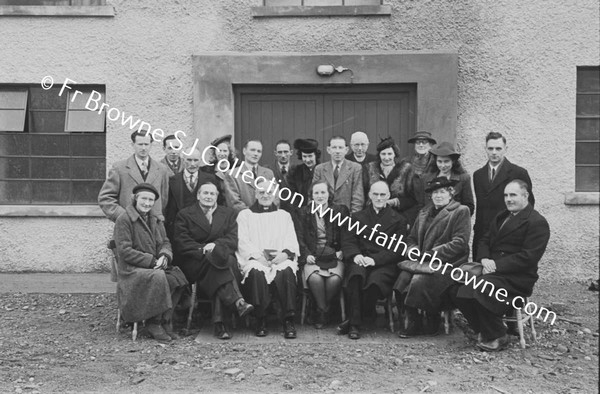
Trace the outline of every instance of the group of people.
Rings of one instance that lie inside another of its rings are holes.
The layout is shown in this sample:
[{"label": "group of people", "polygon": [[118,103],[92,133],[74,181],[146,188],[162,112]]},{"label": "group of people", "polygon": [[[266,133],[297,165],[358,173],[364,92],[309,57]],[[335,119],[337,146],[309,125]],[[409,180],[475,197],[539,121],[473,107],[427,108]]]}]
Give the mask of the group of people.
[{"label": "group of people", "polygon": [[[448,274],[431,269],[434,259],[455,268],[470,262],[471,215],[476,214],[473,242],[473,259],[480,267],[479,276],[507,291],[509,298],[530,296],[537,278],[537,265],[550,238],[547,221],[533,207],[534,199],[528,171],[506,160],[506,138],[493,131],[486,136],[487,164],[473,174],[474,198],[471,178],[460,162],[460,155],[448,141],[438,144],[429,132],[419,131],[408,142],[414,145],[414,155],[401,159],[399,147],[391,137],[378,142],[375,155],[368,153],[369,141],[364,131],[352,133],[349,148],[343,135],[330,137],[326,151],[331,159],[320,164],[321,152],[315,139],[279,140],[275,145],[275,162],[270,166],[261,166],[262,142],[253,138],[245,142],[239,159],[228,135],[216,139],[205,149],[184,149],[173,135],[162,140],[165,157],[159,162],[149,157],[152,136],[142,130],[132,133],[133,155],[113,166],[99,195],[99,204],[109,219],[115,221],[114,242],[117,265],[119,306],[126,321],[146,320],[147,331],[157,340],[166,342],[177,337],[172,328],[172,310],[190,283],[197,283],[199,290],[213,301],[212,316],[216,337],[223,339],[232,337],[223,320],[223,308],[234,308],[239,316],[254,315],[255,321],[255,336],[267,336],[267,314],[273,299],[278,299],[284,338],[296,338],[295,320],[298,294],[307,290],[314,304],[313,321],[317,329],[329,324],[334,299],[344,293],[348,319],[337,326],[337,332],[353,339],[360,339],[362,322],[373,319],[377,301],[394,296],[403,316],[400,337],[438,333],[441,311],[459,308],[479,337],[476,346],[489,351],[500,350],[508,345],[507,329],[501,319],[512,307],[453,280]],[[294,149],[301,164],[290,165]],[[414,260],[414,253],[424,258]]]}]

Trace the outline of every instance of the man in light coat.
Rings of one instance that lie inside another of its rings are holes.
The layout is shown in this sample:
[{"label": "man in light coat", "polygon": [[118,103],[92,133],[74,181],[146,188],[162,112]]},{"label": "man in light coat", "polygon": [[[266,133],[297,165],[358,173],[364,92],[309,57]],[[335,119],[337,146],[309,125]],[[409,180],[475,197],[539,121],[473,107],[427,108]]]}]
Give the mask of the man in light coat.
[{"label": "man in light coat", "polygon": [[344,205],[353,213],[357,212],[363,209],[364,199],[364,194],[362,173],[362,169],[361,165],[345,159],[348,149],[345,138],[341,136],[333,136],[329,141],[329,145],[327,151],[331,157],[331,161],[317,165],[314,171],[313,182],[324,180],[334,189],[334,198],[333,203],[339,205]]}]

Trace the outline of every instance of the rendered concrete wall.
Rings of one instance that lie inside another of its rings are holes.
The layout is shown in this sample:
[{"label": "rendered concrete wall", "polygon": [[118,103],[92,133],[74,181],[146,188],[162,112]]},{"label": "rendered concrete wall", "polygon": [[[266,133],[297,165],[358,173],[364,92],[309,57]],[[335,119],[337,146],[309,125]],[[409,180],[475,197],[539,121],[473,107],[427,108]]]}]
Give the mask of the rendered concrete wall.
[{"label": "rendered concrete wall", "polygon": [[[385,1],[393,7],[392,17],[252,18],[250,7],[260,5],[260,0],[233,1],[183,0],[171,2],[156,0],[108,0],[116,9],[115,18],[0,17],[0,83],[38,83],[44,75],[53,75],[58,82],[67,77],[81,83],[106,83],[107,103],[171,133],[181,128],[194,139],[192,106],[193,94],[192,55],[212,51],[263,52],[341,52],[403,50],[453,50],[459,54],[457,141],[467,168],[472,172],[485,162],[483,139],[487,131],[501,131],[509,140],[508,159],[529,169],[534,184],[538,210],[548,218],[552,231],[551,243],[540,267],[542,277],[559,279],[568,265],[568,277],[583,278],[598,274],[598,206],[564,206],[564,194],[574,191],[576,65],[600,65],[599,13],[597,0],[566,1],[449,1],[403,0]],[[0,218],[0,270],[87,271],[108,268],[108,257],[104,247],[113,225],[101,218]],[[109,121],[107,127],[107,161],[108,165],[130,153],[127,128]]]}]

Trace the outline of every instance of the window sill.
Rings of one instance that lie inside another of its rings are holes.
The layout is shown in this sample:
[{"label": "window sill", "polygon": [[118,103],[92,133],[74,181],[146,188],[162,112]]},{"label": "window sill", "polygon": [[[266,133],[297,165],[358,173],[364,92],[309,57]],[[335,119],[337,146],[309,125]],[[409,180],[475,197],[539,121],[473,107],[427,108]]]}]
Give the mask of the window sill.
[{"label": "window sill", "polygon": [[252,7],[253,18],[274,17],[289,17],[296,16],[303,17],[326,16],[390,16],[392,9],[390,5],[372,5],[368,6],[266,6]]},{"label": "window sill", "polygon": [[600,205],[600,192],[572,192],[565,195],[565,205]]},{"label": "window sill", "polygon": [[104,6],[22,6],[6,5],[4,6],[0,6],[0,16],[54,16],[63,17],[67,16],[82,17],[114,17],[115,13],[113,6],[106,5]]},{"label": "window sill", "polygon": [[0,217],[100,217],[104,218],[105,216],[99,206],[95,205],[0,205]]}]

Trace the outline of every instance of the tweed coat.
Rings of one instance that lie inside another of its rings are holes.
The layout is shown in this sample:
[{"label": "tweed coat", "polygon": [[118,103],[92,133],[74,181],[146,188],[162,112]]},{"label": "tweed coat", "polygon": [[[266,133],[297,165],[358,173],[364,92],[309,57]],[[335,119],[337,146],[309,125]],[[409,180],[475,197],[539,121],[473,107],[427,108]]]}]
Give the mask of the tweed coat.
[{"label": "tweed coat", "polygon": [[[435,208],[431,205],[422,209],[419,214],[407,240],[408,250],[414,247],[418,248],[421,257],[426,252],[432,255],[436,251],[436,257],[444,266],[447,262],[455,266],[459,266],[463,263],[468,261],[469,253],[469,242],[471,230],[470,210],[456,201],[451,201],[447,206],[441,209],[427,226],[428,218]],[[431,274],[416,274],[412,275],[407,272],[403,272],[393,288],[399,292],[408,291],[404,302],[408,306],[428,311],[438,311],[447,300],[443,298],[446,291],[454,283],[450,275],[450,269],[443,274],[442,269]],[[430,259],[423,261],[423,265],[428,264]],[[439,263],[433,266],[438,267]]]},{"label": "tweed coat", "polygon": [[390,189],[390,199],[398,198],[400,205],[396,210],[405,216],[409,225],[413,225],[418,212],[421,207],[418,200],[419,186],[420,188],[419,178],[414,175],[411,164],[408,161],[402,160],[396,164],[386,178],[383,174],[379,162],[375,161],[369,164],[368,169],[369,179],[370,185],[378,181],[385,181],[388,185]]},{"label": "tweed coat", "polygon": [[146,180],[144,181],[133,155],[128,158],[128,159],[116,162],[110,170],[108,176],[101,189],[98,196],[98,202],[102,210],[109,220],[115,222],[118,218],[132,202],[132,192],[134,187],[138,184],[146,182],[151,184],[159,191],[160,199],[154,205],[151,212],[160,219],[164,221],[163,212],[167,205],[168,197],[168,170],[164,166],[150,157],[148,173]]},{"label": "tweed coat", "polygon": [[[388,206],[384,208],[377,214],[371,204],[363,210],[351,215],[352,221],[368,226],[361,234],[357,234],[356,228],[350,231],[345,224],[342,233],[342,250],[346,266],[346,285],[353,276],[362,276],[365,289],[371,285],[376,285],[384,296],[389,296],[398,273],[397,263],[402,260],[402,245],[394,252],[395,241],[390,249],[386,245],[382,246],[377,243],[377,239],[382,232],[388,240],[395,234],[397,239],[407,239],[407,223],[405,217]],[[376,266],[366,267],[360,267],[352,261],[357,254],[373,258]],[[378,224],[376,235],[370,238],[371,230]]]},{"label": "tweed coat", "polygon": [[[317,225],[315,216],[311,211],[311,203],[297,211],[297,219],[295,220],[296,232],[300,249],[300,254],[298,261],[301,266],[306,264],[306,259],[308,255],[316,256],[317,242]],[[338,221],[332,222],[329,219],[331,214],[327,213],[323,218],[325,223],[326,239],[326,246],[331,247],[337,251],[341,251],[341,237],[342,227],[339,226]],[[341,219],[349,216],[349,211],[347,207],[343,205],[331,205],[329,207],[334,218],[339,213]]]},{"label": "tweed coat", "polygon": [[165,155],[160,161],[161,164],[167,168],[169,177],[171,177],[176,174],[184,170],[183,164],[183,161],[181,157],[179,157],[177,162],[175,166],[171,166]]},{"label": "tweed coat", "polygon": [[368,194],[370,187],[368,168],[369,164],[377,159],[376,154],[366,153],[366,156],[362,162],[358,162],[355,157],[353,152],[350,152],[344,157],[348,160],[356,163],[361,165],[362,169],[363,191],[365,202],[368,198]]},{"label": "tweed coat", "polygon": [[319,164],[315,168],[313,176],[313,182],[322,181],[326,181],[334,190],[334,198],[333,203],[337,205],[345,205],[353,213],[357,212],[363,209],[364,199],[364,193],[362,177],[362,167],[358,164],[344,159],[339,170],[338,180],[335,184],[333,174],[334,168],[331,161]]},{"label": "tweed coat", "polygon": [[504,196],[504,188],[511,180],[520,179],[526,182],[530,185],[529,192],[529,203],[534,207],[535,199],[532,190],[532,183],[527,170],[512,163],[505,158],[498,171],[492,183],[489,182],[488,168],[488,163],[473,174],[473,182],[476,200],[477,200],[476,211],[476,219],[474,227],[473,252],[473,256],[477,256],[477,249],[480,241],[483,236],[488,230],[493,219],[496,215],[505,209]]},{"label": "tweed coat", "polygon": [[174,232],[174,225],[177,213],[182,209],[197,202],[197,193],[200,185],[208,181],[215,183],[217,187],[219,194],[217,201],[218,205],[225,205],[225,196],[218,178],[215,175],[201,171],[197,171],[197,176],[195,188],[190,192],[187,186],[184,178],[185,172],[183,171],[169,178],[169,196],[167,206],[165,210],[165,226],[169,239],[173,240]]},{"label": "tweed coat", "polygon": [[[523,210],[513,217],[500,229],[502,224],[509,214],[509,210],[504,210],[494,218],[487,233],[483,237],[478,246],[476,261],[480,261],[484,258],[493,259],[496,265],[496,272],[483,275],[479,277],[495,285],[495,289],[504,288],[508,293],[507,301],[517,296],[527,297],[531,295],[535,284],[538,278],[538,264],[544,253],[550,238],[550,230],[547,220],[529,204]],[[483,295],[480,290],[475,290],[470,286],[464,285],[459,289],[458,296],[464,298],[474,298],[487,309],[497,314],[503,314],[509,306],[504,302],[499,302],[493,296],[489,298],[489,288]]]},{"label": "tweed coat", "polygon": [[[225,173],[224,181],[226,190],[226,194],[227,206],[232,208],[239,212],[244,209],[248,208],[253,205],[256,200],[255,193],[256,189],[254,184],[254,180],[247,182],[244,181],[242,176],[245,171],[252,171],[250,167],[244,162],[242,162],[240,171],[238,167],[236,167],[230,176],[229,172]],[[263,176],[268,181],[275,178],[275,177],[271,169],[258,165],[257,168],[257,177]],[[235,175],[239,173],[236,177]]]},{"label": "tweed coat", "polygon": [[[303,163],[292,168],[288,176],[288,181],[292,194],[297,193],[303,196],[305,198],[300,206],[306,206],[311,197],[307,194],[312,183],[314,169],[310,169]],[[298,200],[296,198],[296,205]]]},{"label": "tweed coat", "polygon": [[[237,248],[238,236],[238,228],[236,220],[237,212],[231,208],[221,206],[217,206],[212,216],[212,225],[208,220],[200,206],[196,203],[181,210],[176,217],[174,229],[174,246],[176,257],[175,262],[181,269],[190,283],[199,281],[200,288],[211,298],[218,288],[228,282],[232,281],[235,277],[233,268],[237,269],[237,264],[234,253]],[[208,258],[202,250],[209,242],[226,247],[229,253],[225,259]]]},{"label": "tweed coat", "polygon": [[159,269],[153,269],[157,258],[164,254],[170,262],[172,258],[171,244],[166,236],[163,224],[157,217],[150,213],[149,224],[143,220],[133,205],[129,205],[117,219],[114,229],[114,237],[118,259],[117,299],[124,320],[128,322],[141,321],[162,313],[173,307],[167,275],[173,275],[181,285],[187,284],[183,274],[177,267],[171,267],[166,271]]},{"label": "tweed coat", "polygon": [[[459,174],[452,172],[449,180],[453,180],[458,181],[454,187],[454,192],[453,199],[463,205],[468,206],[471,216],[475,210],[475,206],[473,192],[471,185],[471,176],[467,173]],[[423,184],[423,191],[429,182],[438,176],[438,172],[434,173],[426,173],[421,176]],[[431,193],[423,193],[423,201],[420,203],[424,206],[432,204],[431,199]]]}]

